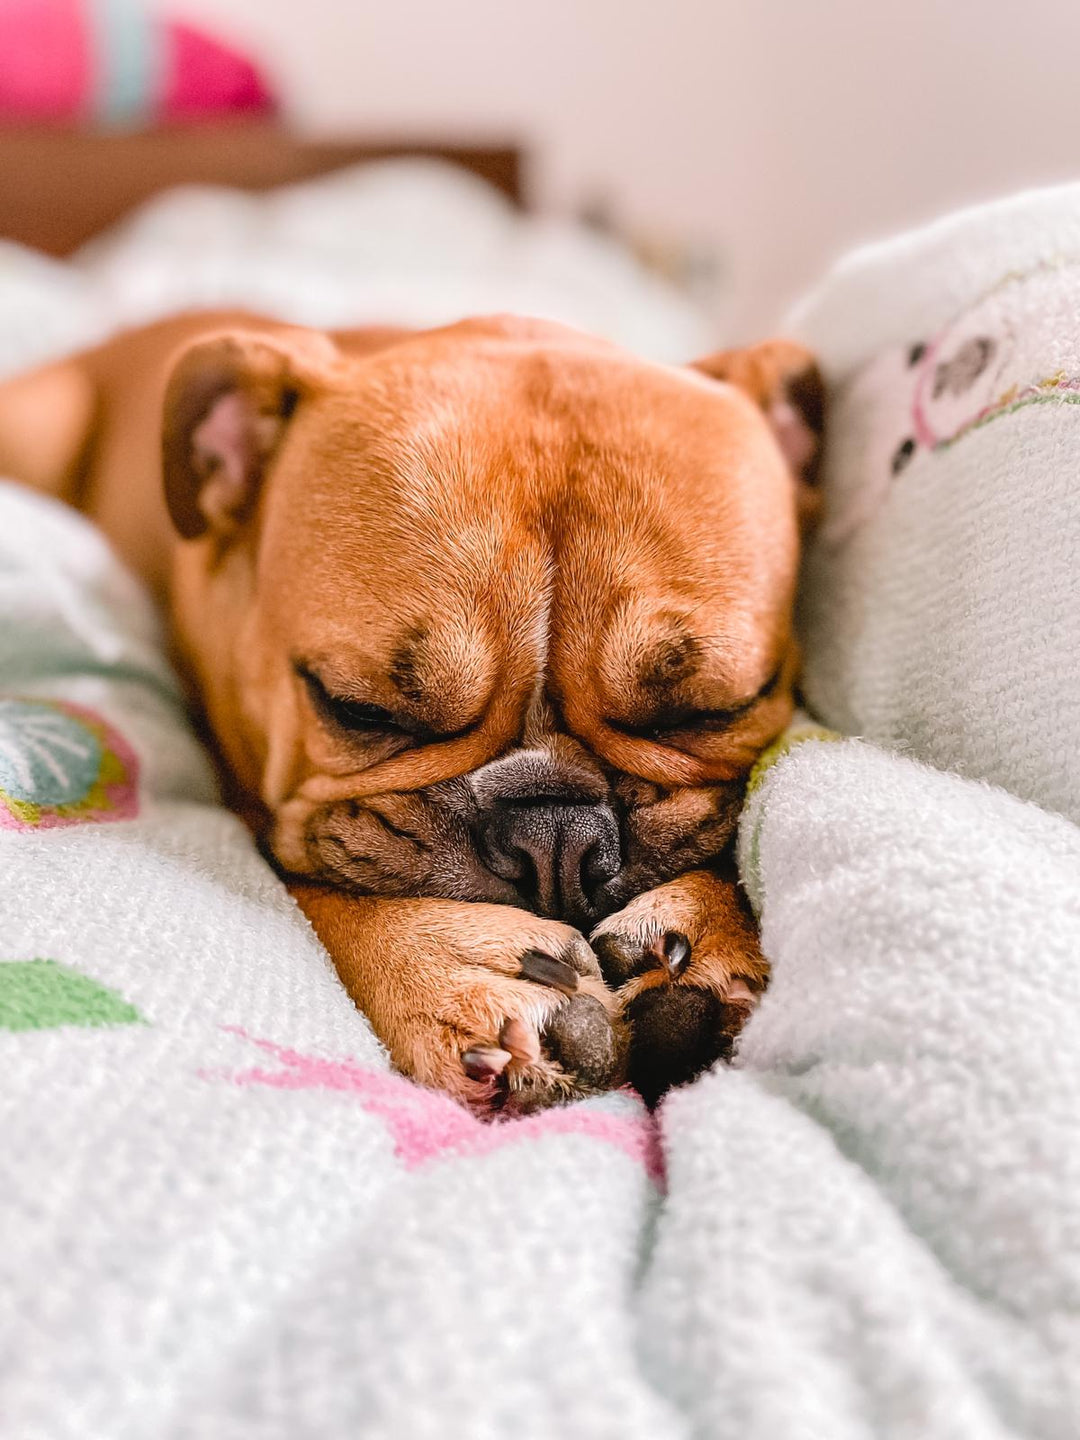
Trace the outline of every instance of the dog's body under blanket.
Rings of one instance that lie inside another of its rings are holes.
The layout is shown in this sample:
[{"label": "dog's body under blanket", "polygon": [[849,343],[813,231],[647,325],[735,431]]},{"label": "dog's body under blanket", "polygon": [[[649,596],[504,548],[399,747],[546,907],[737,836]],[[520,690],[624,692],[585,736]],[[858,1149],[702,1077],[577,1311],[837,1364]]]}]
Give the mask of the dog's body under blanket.
[{"label": "dog's body under blanket", "polygon": [[655,1122],[625,1093],[493,1127],[393,1074],[311,933],[235,818],[220,809],[153,638],[146,603],[77,516],[10,486],[0,492],[4,659],[0,927],[0,1034],[5,1082],[0,1394],[6,1432],[21,1437],[264,1437],[440,1434],[541,1436],[918,1437],[1072,1436],[1077,1396],[1068,1389],[1076,1343],[1080,1083],[1074,1043],[1080,937],[1080,836],[1073,826],[1000,794],[849,743],[806,745],[765,773],[744,820],[743,853],[775,966],[774,983],[746,1036],[740,1070],[721,1069],[663,1105]]}]

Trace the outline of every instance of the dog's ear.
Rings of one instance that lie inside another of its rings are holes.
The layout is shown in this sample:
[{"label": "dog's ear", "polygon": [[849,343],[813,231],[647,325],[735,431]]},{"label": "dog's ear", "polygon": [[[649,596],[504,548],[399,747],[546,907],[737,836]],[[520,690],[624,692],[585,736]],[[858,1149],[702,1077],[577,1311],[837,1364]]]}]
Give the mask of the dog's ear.
[{"label": "dog's ear", "polygon": [[162,430],[162,456],[165,497],[172,521],[182,538],[191,539],[210,531],[226,538],[250,515],[256,503],[262,478],[299,403],[319,386],[339,354],[327,336],[309,332],[284,330],[270,334],[234,330],[203,338],[183,350],[176,359],[165,390]]},{"label": "dog's ear", "polygon": [[825,386],[813,354],[795,342],[779,339],[766,341],[745,349],[721,352],[694,362],[694,368],[713,378],[731,383],[746,393],[765,413],[780,447],[799,483],[800,519],[805,523],[813,522],[820,506],[820,494],[817,488],[824,428]]}]

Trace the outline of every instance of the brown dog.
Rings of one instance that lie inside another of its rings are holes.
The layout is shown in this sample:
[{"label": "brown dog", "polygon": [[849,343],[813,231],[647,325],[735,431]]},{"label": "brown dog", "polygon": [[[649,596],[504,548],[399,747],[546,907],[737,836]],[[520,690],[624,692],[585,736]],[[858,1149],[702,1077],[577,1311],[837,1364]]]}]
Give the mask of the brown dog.
[{"label": "brown dog", "polygon": [[[780,341],[680,370],[644,363],[602,342],[545,322],[478,320],[427,333],[363,332],[332,338],[238,317],[198,316],[154,326],[0,389],[0,468],[79,502],[169,601],[177,645],[220,753],[230,799],[260,835],[400,1069],[482,1110],[524,1108],[618,1084],[625,1072],[623,1036],[630,1029],[629,1076],[650,1099],[727,1052],[767,973],[726,859],[749,767],[790,716],[797,659],[791,625],[800,514],[810,512],[821,384],[806,353]],[[34,414],[54,417],[46,438]]]}]

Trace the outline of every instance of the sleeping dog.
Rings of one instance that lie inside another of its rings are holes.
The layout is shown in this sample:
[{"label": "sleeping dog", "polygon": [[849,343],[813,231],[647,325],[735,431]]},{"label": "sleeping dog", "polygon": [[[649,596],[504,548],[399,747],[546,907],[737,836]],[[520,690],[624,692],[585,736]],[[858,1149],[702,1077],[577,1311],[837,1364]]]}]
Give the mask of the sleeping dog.
[{"label": "sleeping dog", "polygon": [[801,525],[811,513],[823,396],[811,357],[785,341],[720,355],[681,370],[645,363],[601,341],[552,324],[498,317],[422,333],[367,331],[328,336],[238,316],[203,315],[162,322],[0,389],[0,469],[81,505],[167,602],[177,651],[219,758],[228,800],[251,824],[401,1070],[483,1112],[516,1112],[631,1080],[650,1100],[725,1054],[768,974],[728,858],[748,769],[789,719],[798,660],[791,620]]}]

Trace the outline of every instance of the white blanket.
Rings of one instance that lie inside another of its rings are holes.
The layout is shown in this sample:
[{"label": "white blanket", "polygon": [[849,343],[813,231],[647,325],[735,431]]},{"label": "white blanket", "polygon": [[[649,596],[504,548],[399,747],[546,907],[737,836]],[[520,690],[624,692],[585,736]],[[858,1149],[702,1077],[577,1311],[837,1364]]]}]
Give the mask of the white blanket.
[{"label": "white blanket", "polygon": [[619,241],[569,220],[521,214],[505,197],[464,172],[432,161],[398,160],[346,169],[319,179],[257,195],[208,185],[165,192],[64,264],[0,240],[0,376],[97,342],[111,332],[187,309],[238,308],[300,324],[328,328],[383,324],[425,327],[498,311],[545,316],[601,335],[656,360],[681,364],[716,346],[711,327],[688,298],[639,263]]},{"label": "white blanket", "polygon": [[864,249],[843,260],[793,318],[792,324],[820,354],[832,394],[827,456],[825,521],[809,555],[803,601],[807,696],[825,722],[970,776],[985,778],[1080,822],[1080,483],[1080,184],[1023,195],[951,216],[927,228]]},{"label": "white blanket", "polygon": [[239,823],[216,804],[211,773],[186,723],[149,602],[80,518],[0,484],[0,1372],[0,1433],[20,1440],[343,1440],[347,1437],[622,1437],[663,1440],[1075,1440],[1080,1346],[1080,831],[986,785],[939,774],[854,741],[806,744],[761,770],[739,834],[743,878],[760,911],[775,980],[745,1035],[739,1063],[668,1099],[655,1120],[627,1093],[491,1127],[389,1072],[380,1046],[341,988],[326,955]]},{"label": "white blanket", "polygon": [[0,1284],[0,1415],[16,1440],[295,1440],[295,1436],[690,1437],[773,1440],[1072,1438],[1080,1303],[1080,966],[1080,831],[1011,798],[851,743],[805,745],[765,774],[743,824],[744,870],[762,910],[775,981],[746,1035],[740,1071],[721,1070],[666,1103],[655,1122],[629,1093],[490,1127],[393,1074],[307,925],[236,820],[220,808],[159,656],[147,602],[78,516],[10,487],[0,487],[0,568],[4,619],[0,703],[0,1069],[3,1074]]},{"label": "white blanket", "polygon": [[526,1433],[549,1434],[591,1416],[630,1434],[671,1431],[670,1410],[639,1374],[628,1297],[657,1194],[655,1133],[637,1097],[616,1095],[505,1127],[483,1126],[450,1101],[390,1074],[381,1048],[343,990],[323,949],[238,820],[215,804],[211,779],[156,646],[151,605],[84,520],[56,504],[0,484],[0,1056],[3,1180],[0,1195],[0,1431],[14,1440],[154,1440],[160,1436],[436,1435],[456,1413],[460,1433],[504,1435],[520,1413]]}]

